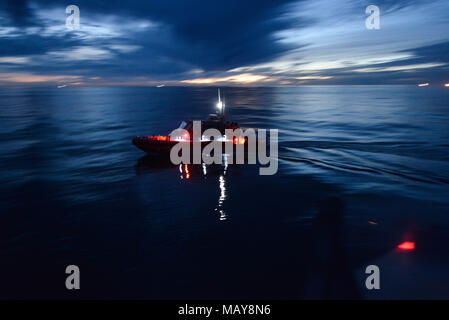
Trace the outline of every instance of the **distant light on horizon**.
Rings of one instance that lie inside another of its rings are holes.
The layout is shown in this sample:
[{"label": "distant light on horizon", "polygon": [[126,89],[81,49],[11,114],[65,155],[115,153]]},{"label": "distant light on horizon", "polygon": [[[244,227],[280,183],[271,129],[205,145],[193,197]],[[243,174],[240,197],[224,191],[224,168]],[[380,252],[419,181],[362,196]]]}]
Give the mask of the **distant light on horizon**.
[{"label": "distant light on horizon", "polygon": [[445,87],[449,87],[449,83],[447,83],[446,82]]},{"label": "distant light on horizon", "polygon": [[421,83],[423,84],[418,84],[419,87],[422,87],[429,86],[429,83]]}]

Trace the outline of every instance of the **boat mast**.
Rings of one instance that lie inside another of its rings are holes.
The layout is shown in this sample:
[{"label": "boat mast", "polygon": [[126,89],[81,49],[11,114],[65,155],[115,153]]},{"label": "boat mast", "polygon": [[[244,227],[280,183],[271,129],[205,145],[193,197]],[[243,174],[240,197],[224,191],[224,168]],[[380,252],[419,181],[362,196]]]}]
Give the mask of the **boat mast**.
[{"label": "boat mast", "polygon": [[218,88],[218,100],[217,107],[219,110],[219,116],[221,121],[224,122],[225,115],[224,108],[225,110],[225,106],[224,102],[221,101],[221,97],[220,88]]}]

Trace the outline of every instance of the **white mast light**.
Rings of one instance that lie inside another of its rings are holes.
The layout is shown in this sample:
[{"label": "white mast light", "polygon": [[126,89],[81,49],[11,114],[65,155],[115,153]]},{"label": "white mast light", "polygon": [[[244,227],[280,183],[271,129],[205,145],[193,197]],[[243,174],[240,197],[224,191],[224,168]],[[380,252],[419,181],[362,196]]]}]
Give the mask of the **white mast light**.
[{"label": "white mast light", "polygon": [[223,107],[223,101],[222,103],[221,98],[220,89],[218,89],[218,100],[217,107],[220,111]]}]

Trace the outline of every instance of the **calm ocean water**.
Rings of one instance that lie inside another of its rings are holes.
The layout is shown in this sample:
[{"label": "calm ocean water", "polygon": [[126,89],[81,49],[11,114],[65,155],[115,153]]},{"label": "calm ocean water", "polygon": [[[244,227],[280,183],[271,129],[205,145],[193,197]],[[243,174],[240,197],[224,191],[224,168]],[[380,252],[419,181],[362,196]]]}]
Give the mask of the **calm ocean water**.
[{"label": "calm ocean water", "polygon": [[[0,297],[27,298],[303,298],[320,291],[313,268],[314,218],[323,199],[337,196],[344,204],[344,220],[341,243],[345,253],[345,269],[353,275],[348,281],[339,272],[331,273],[337,287],[346,288],[349,280],[355,283],[363,298],[449,298],[449,151],[449,92],[448,88],[395,86],[319,86],[292,88],[223,88],[230,117],[244,127],[279,129],[279,172],[273,176],[259,176],[256,165],[231,166],[225,173],[222,167],[190,168],[189,179],[176,167],[147,158],[130,143],[134,135],[166,134],[183,119],[202,119],[214,111],[216,88],[0,88],[0,201],[1,219],[0,248],[1,278]],[[370,264],[380,265],[382,289],[375,293],[364,289],[365,267]],[[81,268],[81,290],[76,292],[65,290],[65,266],[76,264]],[[396,246],[406,240],[413,241],[417,248],[411,252],[397,252]]]}]

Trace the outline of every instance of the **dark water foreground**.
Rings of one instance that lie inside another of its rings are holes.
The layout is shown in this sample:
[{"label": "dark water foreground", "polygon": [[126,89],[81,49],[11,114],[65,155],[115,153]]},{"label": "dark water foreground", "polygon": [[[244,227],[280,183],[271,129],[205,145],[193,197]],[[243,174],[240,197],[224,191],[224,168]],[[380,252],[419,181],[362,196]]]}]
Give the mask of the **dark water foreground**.
[{"label": "dark water foreground", "polygon": [[[325,298],[449,298],[449,89],[388,86],[273,88],[224,88],[231,117],[242,126],[279,129],[279,172],[273,176],[259,176],[257,166],[202,167],[194,166],[180,168],[149,159],[131,145],[133,135],[168,133],[183,118],[203,118],[214,110],[215,88],[62,88],[0,89],[0,211],[0,297],[7,298]],[[65,266],[76,264],[81,268],[81,291],[65,290]],[[379,266],[381,274],[381,290],[369,291],[365,288],[365,267],[371,264]],[[405,241],[414,242],[415,250],[401,250],[396,247]]]}]

